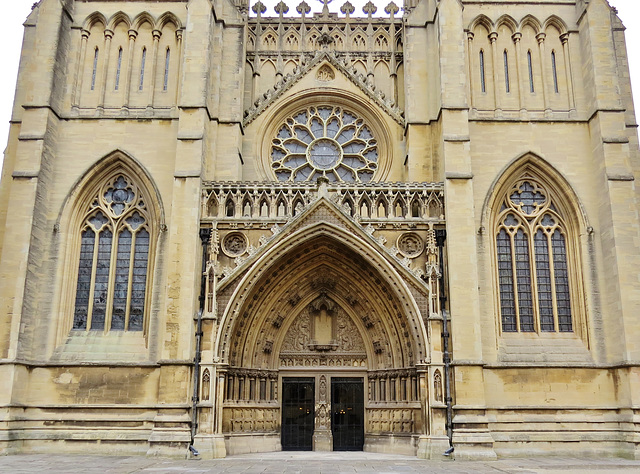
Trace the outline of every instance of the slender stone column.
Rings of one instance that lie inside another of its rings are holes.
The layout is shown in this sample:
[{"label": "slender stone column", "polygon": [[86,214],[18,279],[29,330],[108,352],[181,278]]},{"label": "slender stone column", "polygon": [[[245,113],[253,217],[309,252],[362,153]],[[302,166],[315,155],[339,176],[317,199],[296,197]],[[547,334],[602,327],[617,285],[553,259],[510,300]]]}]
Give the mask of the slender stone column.
[{"label": "slender stone column", "polygon": [[128,31],[129,37],[128,64],[127,66],[126,78],[124,86],[125,90],[125,96],[123,105],[123,109],[128,110],[129,106],[130,97],[131,89],[131,85],[133,70],[133,60],[135,48],[135,42],[138,33],[135,30],[131,29]]},{"label": "slender stone column", "polygon": [[100,87],[100,97],[98,105],[98,109],[99,113],[103,111],[105,99],[109,67],[111,50],[112,39],[114,34],[113,30],[106,29],[104,33],[105,39],[105,43],[104,52],[105,56],[103,66],[102,77]]},{"label": "slender stone column", "polygon": [[77,108],[79,105],[82,87],[84,71],[84,66],[86,59],[86,54],[88,39],[90,35],[89,31],[83,29],[81,33],[81,48],[79,60],[76,69],[75,81],[73,89],[72,97],[72,106]]},{"label": "slender stone column", "polygon": [[473,83],[473,57],[474,50],[473,45],[474,33],[470,31],[467,31],[467,44],[468,66],[468,86],[471,109],[475,108],[474,94]]},{"label": "slender stone column", "polygon": [[512,35],[512,38],[515,45],[515,64],[517,85],[518,91],[519,105],[521,116],[524,113],[526,108],[524,96],[524,87],[522,82],[524,77],[521,71],[521,63],[523,59],[522,55],[521,46],[521,42],[522,34],[518,32]]},{"label": "slender stone column", "polygon": [[546,60],[545,62],[546,54],[545,42],[546,34],[544,33],[539,33],[536,37],[539,47],[540,63],[541,77],[543,98],[544,104],[545,114],[550,114],[551,110],[549,97],[549,93],[547,89],[547,81]]},{"label": "slender stone column", "polygon": [[176,30],[177,48],[177,63],[178,65],[176,73],[176,90],[175,105],[177,105],[179,101],[180,87],[180,81],[182,69],[183,45],[183,29]]},{"label": "slender stone column", "polygon": [[563,33],[560,37],[562,44],[567,85],[568,107],[569,105],[570,114],[575,114],[576,109],[573,82],[572,65],[571,67],[569,40],[569,33]]},{"label": "slender stone column", "polygon": [[497,47],[497,39],[498,35],[497,32],[493,32],[489,35],[489,39],[491,44],[492,53],[493,71],[492,70],[493,77],[494,95],[495,109],[495,113],[496,117],[502,117],[502,109],[501,98],[499,92],[499,69],[498,65],[499,63],[498,59],[499,57]]},{"label": "slender stone column", "polygon": [[155,93],[156,87],[157,67],[158,61],[159,41],[163,32],[159,30],[154,29],[152,33],[153,35],[153,43],[152,62],[151,75],[149,83],[149,96],[147,108],[147,112],[152,111],[154,103]]}]

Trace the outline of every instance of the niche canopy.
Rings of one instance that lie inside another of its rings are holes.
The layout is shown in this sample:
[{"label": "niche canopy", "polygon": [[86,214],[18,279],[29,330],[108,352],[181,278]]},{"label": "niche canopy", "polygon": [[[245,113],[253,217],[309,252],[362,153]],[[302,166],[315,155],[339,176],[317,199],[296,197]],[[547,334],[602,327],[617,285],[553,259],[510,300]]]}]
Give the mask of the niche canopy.
[{"label": "niche canopy", "polygon": [[341,107],[321,106],[310,106],[287,117],[272,141],[271,152],[271,166],[278,180],[300,182],[324,177],[333,182],[348,182],[355,183],[371,181],[378,167],[378,151],[377,142],[371,130],[358,115]]}]

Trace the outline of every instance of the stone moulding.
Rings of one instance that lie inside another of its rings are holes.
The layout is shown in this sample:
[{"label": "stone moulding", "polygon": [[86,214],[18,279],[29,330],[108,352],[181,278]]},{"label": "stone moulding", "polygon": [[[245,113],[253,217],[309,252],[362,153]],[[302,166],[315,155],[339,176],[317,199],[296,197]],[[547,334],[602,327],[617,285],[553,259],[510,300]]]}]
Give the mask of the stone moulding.
[{"label": "stone moulding", "polygon": [[405,126],[404,112],[394,105],[392,100],[386,99],[385,94],[376,90],[375,86],[367,83],[367,78],[362,74],[358,74],[353,66],[349,66],[343,58],[338,56],[332,51],[318,51],[310,60],[305,56],[306,62],[295,69],[292,74],[288,74],[258,98],[251,107],[244,112],[243,127],[247,126],[252,122],[273,103],[280,98],[316,66],[325,61],[340,71],[351,81],[371,100],[401,126]]}]

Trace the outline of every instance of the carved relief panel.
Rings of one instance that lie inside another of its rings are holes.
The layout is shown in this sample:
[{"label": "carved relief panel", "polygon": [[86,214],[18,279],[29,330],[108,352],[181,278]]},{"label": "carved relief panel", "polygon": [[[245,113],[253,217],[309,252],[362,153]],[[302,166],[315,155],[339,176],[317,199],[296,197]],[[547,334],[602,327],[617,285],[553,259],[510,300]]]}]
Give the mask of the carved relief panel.
[{"label": "carved relief panel", "polygon": [[305,366],[318,365],[317,361],[324,361],[319,365],[350,367],[363,367],[366,359],[366,352],[364,342],[357,327],[348,314],[332,299],[323,292],[305,308],[301,312],[289,328],[285,337],[280,354],[280,366],[301,365]]}]

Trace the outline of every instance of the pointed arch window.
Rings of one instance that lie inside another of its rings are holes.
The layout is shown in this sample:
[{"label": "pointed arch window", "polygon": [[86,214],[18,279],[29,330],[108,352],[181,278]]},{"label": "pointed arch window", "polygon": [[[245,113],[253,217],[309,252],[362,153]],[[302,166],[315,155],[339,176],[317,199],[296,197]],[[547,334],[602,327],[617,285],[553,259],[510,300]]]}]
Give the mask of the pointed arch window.
[{"label": "pointed arch window", "polygon": [[533,67],[532,54],[530,50],[527,53],[527,59],[528,69],[529,81],[530,91],[531,93],[535,93],[534,77],[533,72]]},{"label": "pointed arch window", "polygon": [[484,51],[480,49],[479,56],[480,73],[481,89],[482,93],[486,93],[486,85],[485,68]]},{"label": "pointed arch window", "polygon": [[147,50],[145,46],[142,51],[141,63],[140,68],[139,87],[139,91],[143,91],[144,87],[144,79],[145,69]]},{"label": "pointed arch window", "polygon": [[119,90],[120,81],[121,69],[122,64],[123,50],[121,46],[118,51],[117,66],[116,70],[115,85],[114,89],[117,91]]},{"label": "pointed arch window", "polygon": [[504,49],[503,56],[504,64],[505,84],[505,88],[507,93],[510,93],[510,83],[509,64],[508,51]]},{"label": "pointed arch window", "polygon": [[98,47],[96,47],[94,52],[94,56],[92,69],[91,86],[91,91],[95,90],[97,73],[99,55],[99,51]]},{"label": "pointed arch window", "polygon": [[143,331],[147,296],[147,285],[151,250],[152,220],[141,191],[127,175],[118,173],[104,183],[93,198],[82,222],[80,233],[80,246],[73,323],[73,330],[107,330]]},{"label": "pointed arch window", "polygon": [[571,256],[569,246],[571,233],[565,218],[560,211],[550,189],[532,176],[524,176],[511,186],[501,202],[496,222],[495,235],[501,324],[503,332],[542,333],[574,331],[570,275]]},{"label": "pointed arch window", "polygon": [[170,48],[166,48],[165,61],[164,76],[163,87],[163,91],[167,91],[168,89],[169,76],[170,62]]},{"label": "pointed arch window", "polygon": [[552,51],[551,55],[552,71],[553,81],[554,87],[554,91],[556,94],[559,93],[558,78],[557,68],[556,55],[555,51]]}]

